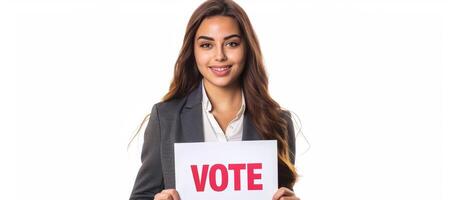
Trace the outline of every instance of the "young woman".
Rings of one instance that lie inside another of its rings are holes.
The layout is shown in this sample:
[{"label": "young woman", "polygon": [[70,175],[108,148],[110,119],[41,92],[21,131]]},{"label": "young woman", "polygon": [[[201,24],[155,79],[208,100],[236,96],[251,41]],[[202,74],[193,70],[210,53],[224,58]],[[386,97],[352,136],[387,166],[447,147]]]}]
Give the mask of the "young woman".
[{"label": "young woman", "polygon": [[137,176],[130,199],[135,200],[141,199],[170,200],[180,200],[179,195],[175,189],[174,164],[174,143],[185,142],[259,140],[277,140],[278,152],[278,178],[279,188],[275,193],[272,199],[299,199],[292,191],[297,178],[297,173],[294,166],[295,158],[295,142],[294,129],[289,112],[282,109],[270,96],[268,90],[268,82],[258,41],[249,19],[243,9],[231,0],[208,0],[198,7],[190,18],[186,31],[182,47],[174,69],[174,76],[168,92],[164,97],[163,101],[154,105],[145,132],[141,159],[142,165]]}]

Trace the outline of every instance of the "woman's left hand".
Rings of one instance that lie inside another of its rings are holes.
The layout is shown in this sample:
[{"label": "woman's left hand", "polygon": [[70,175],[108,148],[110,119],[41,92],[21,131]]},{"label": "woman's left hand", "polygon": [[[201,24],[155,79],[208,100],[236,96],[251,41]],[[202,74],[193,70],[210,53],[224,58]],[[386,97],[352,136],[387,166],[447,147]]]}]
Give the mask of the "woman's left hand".
[{"label": "woman's left hand", "polygon": [[296,197],[294,192],[289,189],[285,187],[282,187],[277,190],[272,199],[273,200],[300,200],[300,198]]}]

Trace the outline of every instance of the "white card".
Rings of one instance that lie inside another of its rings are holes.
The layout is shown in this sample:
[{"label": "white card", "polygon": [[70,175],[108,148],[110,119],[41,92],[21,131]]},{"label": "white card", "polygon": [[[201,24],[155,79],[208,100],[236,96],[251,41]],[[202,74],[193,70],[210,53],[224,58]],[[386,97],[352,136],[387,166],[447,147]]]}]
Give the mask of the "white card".
[{"label": "white card", "polygon": [[213,199],[218,200],[236,200],[255,199],[270,200],[278,188],[277,140],[259,140],[257,141],[212,142],[186,143],[176,143],[174,148],[175,152],[175,173],[176,189],[179,193],[181,200],[209,200]]}]

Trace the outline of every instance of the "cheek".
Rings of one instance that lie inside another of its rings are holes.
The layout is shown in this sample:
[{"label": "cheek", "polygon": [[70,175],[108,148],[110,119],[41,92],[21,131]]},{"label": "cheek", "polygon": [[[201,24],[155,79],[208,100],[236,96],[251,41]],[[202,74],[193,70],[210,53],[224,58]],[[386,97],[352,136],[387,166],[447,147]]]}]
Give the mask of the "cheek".
[{"label": "cheek", "polygon": [[202,76],[206,76],[208,73],[209,56],[208,53],[201,51],[195,50],[195,60],[197,67],[198,71],[200,72]]},{"label": "cheek", "polygon": [[243,65],[245,61],[245,57],[243,49],[238,49],[236,50],[231,52],[229,57],[231,61],[232,61],[237,64],[239,64],[242,68],[243,66],[241,65]]},{"label": "cheek", "polygon": [[206,67],[206,66],[208,63],[210,57],[209,54],[200,50],[195,50],[195,59],[198,66],[199,67]]}]

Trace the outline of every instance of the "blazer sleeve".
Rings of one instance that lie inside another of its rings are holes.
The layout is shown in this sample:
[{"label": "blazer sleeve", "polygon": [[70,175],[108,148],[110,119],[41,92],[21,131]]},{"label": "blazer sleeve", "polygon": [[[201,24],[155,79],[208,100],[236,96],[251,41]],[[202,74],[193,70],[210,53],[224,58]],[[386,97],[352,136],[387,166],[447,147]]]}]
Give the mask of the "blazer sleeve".
[{"label": "blazer sleeve", "polygon": [[[296,145],[294,129],[292,120],[290,112],[286,111],[283,111],[283,117],[286,121],[287,122],[287,126],[288,134],[286,138],[287,139],[289,155],[290,162],[295,165],[295,155]],[[293,181],[293,177],[289,176],[289,170],[285,164],[279,159],[278,160],[278,187],[286,187],[290,189],[291,190],[293,190],[293,184],[290,183]]]},{"label": "blazer sleeve", "polygon": [[160,149],[161,145],[161,135],[158,108],[157,104],[155,104],[152,109],[150,118],[144,133],[144,138],[141,156],[141,160],[142,164],[139,170],[131,193],[130,200],[153,200],[155,194],[159,193],[164,187],[162,168],[161,159]]}]

